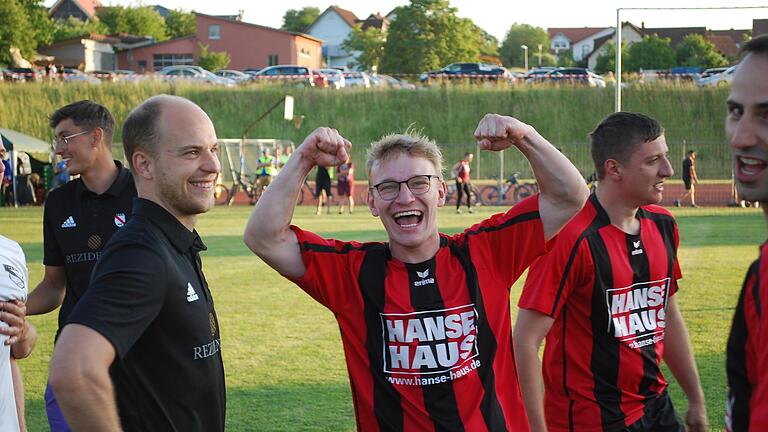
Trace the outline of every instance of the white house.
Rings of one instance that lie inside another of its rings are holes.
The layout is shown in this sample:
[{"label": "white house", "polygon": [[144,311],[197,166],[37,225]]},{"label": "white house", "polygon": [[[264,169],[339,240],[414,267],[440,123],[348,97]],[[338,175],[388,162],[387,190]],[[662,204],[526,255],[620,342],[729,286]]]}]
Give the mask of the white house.
[{"label": "white house", "polygon": [[550,49],[557,55],[561,52],[571,49],[574,61],[581,61],[589,56],[589,55],[595,48],[595,40],[603,37],[607,35],[613,34],[614,29],[612,27],[600,28],[582,27],[584,28],[549,28],[548,33],[551,43]]},{"label": "white house", "polygon": [[[615,33],[614,28],[610,27],[611,32],[601,37],[594,40],[593,44],[594,46],[592,51],[588,54],[587,61],[587,67],[591,69],[595,68],[597,63],[597,59],[607,51],[607,43],[613,41],[615,44]],[[643,33],[641,29],[627,21],[622,24],[622,42],[628,46],[637,42],[642,41]]]}]

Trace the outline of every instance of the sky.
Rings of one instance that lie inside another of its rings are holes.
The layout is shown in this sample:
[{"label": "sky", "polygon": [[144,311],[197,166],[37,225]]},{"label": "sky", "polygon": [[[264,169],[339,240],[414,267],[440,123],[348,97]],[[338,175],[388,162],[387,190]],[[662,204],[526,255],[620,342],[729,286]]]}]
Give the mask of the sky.
[{"label": "sky", "polygon": [[[697,0],[644,0],[640,1],[616,0],[546,0],[542,1],[522,0],[451,0],[450,5],[458,9],[457,15],[470,19],[501,41],[512,23],[524,23],[545,28],[554,27],[605,27],[616,26],[616,8],[703,7],[726,7],[763,6],[759,9],[693,11],[670,11],[626,10],[621,12],[621,21],[629,21],[639,26],[644,22],[646,27],[677,27],[704,26],[710,29],[752,29],[752,18],[768,18],[768,0],[721,0],[717,1]],[[395,7],[408,4],[408,0],[336,0],[332,2],[313,0],[256,1],[250,0],[101,0],[102,5],[115,5],[130,6],[159,4],[170,9],[192,10],[211,15],[235,15],[240,10],[244,10],[244,21],[277,28],[282,25],[282,17],[287,10],[313,6],[323,11],[330,5],[336,5],[353,12],[362,19],[375,12],[386,14]],[[45,0],[45,6],[51,6],[57,0]]]}]

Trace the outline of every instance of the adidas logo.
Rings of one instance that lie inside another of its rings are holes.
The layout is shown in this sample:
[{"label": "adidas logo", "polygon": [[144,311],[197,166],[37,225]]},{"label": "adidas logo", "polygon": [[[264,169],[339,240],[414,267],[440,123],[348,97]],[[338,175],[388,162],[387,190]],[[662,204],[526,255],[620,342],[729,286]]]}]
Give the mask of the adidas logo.
[{"label": "adidas logo", "polygon": [[187,300],[188,302],[192,302],[198,300],[199,298],[190,282],[189,284],[188,282],[187,289]]},{"label": "adidas logo", "polygon": [[77,226],[77,225],[74,220],[73,216],[69,216],[62,224],[61,227],[64,228],[72,228]]}]

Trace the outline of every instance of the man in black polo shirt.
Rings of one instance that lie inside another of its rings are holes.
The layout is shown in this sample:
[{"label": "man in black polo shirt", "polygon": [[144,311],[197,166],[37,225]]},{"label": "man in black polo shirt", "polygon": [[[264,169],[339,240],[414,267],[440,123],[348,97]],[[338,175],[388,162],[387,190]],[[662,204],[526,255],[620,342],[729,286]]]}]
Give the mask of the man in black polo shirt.
[{"label": "man in black polo shirt", "polygon": [[218,323],[211,294],[201,268],[199,253],[206,247],[194,229],[198,214],[208,211],[214,202],[213,191],[220,168],[215,130],[209,118],[198,106],[183,98],[161,95],[149,99],[132,111],[125,122],[122,135],[126,156],[130,162],[139,196],[134,202],[133,218],[110,241],[94,271],[89,289],[71,313],[56,345],[51,365],[50,380],[67,420],[75,430],[145,430],[170,431],[223,431],[225,420],[225,389]]},{"label": "man in black polo shirt", "polygon": [[[51,115],[50,126],[54,129],[56,154],[61,157],[71,175],[80,177],[52,191],[45,203],[44,224],[44,258],[45,270],[43,279],[29,296],[27,304],[27,315],[47,314],[60,306],[57,337],[73,308],[88,288],[90,275],[107,242],[126,222],[126,218],[130,215],[136,190],[131,173],[119,162],[112,159],[111,147],[115,126],[114,118],[106,107],[89,100],[82,100],[60,108]],[[70,431],[59,409],[52,391],[47,387],[45,393],[46,409],[52,432]]]}]

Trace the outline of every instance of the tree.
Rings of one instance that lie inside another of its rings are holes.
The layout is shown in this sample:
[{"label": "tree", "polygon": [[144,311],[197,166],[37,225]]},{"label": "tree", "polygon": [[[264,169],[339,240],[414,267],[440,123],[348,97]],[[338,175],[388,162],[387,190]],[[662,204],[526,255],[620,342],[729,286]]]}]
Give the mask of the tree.
[{"label": "tree", "polygon": [[645,36],[642,41],[632,44],[629,48],[629,58],[623,64],[628,71],[637,71],[641,69],[668,69],[675,66],[675,53],[670,44],[670,38],[661,38],[654,34],[649,36]]},{"label": "tree", "polygon": [[411,0],[411,4],[396,8],[397,19],[393,21],[389,29],[380,68],[382,72],[418,73],[427,70],[436,69],[453,62],[477,60],[479,53],[477,36],[473,34],[473,24],[471,20],[456,17],[457,8],[450,7],[448,0]]},{"label": "tree", "polygon": [[39,0],[1,0],[0,5],[0,64],[11,64],[10,48],[14,47],[19,49],[22,56],[26,59],[33,59],[37,51],[38,46],[50,43],[52,39],[52,23],[47,17],[47,12]]},{"label": "tree", "polygon": [[209,52],[208,45],[199,44],[198,64],[203,68],[210,71],[215,71],[221,69],[225,69],[229,64],[231,60],[229,53],[223,51],[221,52]]},{"label": "tree", "polygon": [[194,12],[185,12],[180,9],[175,9],[170,11],[168,15],[165,19],[168,37],[172,39],[196,34],[196,20]]},{"label": "tree", "polygon": [[165,21],[156,10],[147,6],[132,7],[112,6],[99,8],[97,11],[98,18],[107,26],[110,34],[125,33],[142,36],[148,36],[160,41],[167,40],[166,27]]},{"label": "tree", "polygon": [[520,45],[525,45],[529,47],[529,64],[535,64],[531,59],[538,55],[538,45],[541,44],[544,52],[548,51],[550,43],[546,30],[540,27],[535,27],[528,24],[522,24],[514,23],[509,29],[501,46],[500,53],[503,64],[508,67],[513,66],[524,67],[525,61],[525,53]]},{"label": "tree", "polygon": [[356,24],[342,44],[343,49],[351,52],[354,51],[359,53],[353,66],[357,67],[364,70],[378,70],[384,51],[386,37],[382,30],[377,28],[372,27],[362,30],[361,24]]},{"label": "tree", "polygon": [[290,9],[283,15],[283,21],[282,30],[294,32],[304,32],[320,15],[320,10],[315,7],[305,7],[300,10]]},{"label": "tree", "polygon": [[499,56],[499,41],[492,35],[473,23],[472,25],[473,29],[473,34],[477,35],[479,46],[478,44],[478,48],[480,55],[487,56]]},{"label": "tree", "polygon": [[577,63],[573,57],[573,53],[572,48],[564,51],[560,51],[557,58],[557,67],[573,67],[577,65]]},{"label": "tree", "polygon": [[[605,45],[606,48],[604,52],[598,56],[595,68],[595,72],[599,74],[604,74],[610,71],[616,71],[615,63],[616,51],[614,42],[607,42]],[[626,42],[622,41],[622,69],[626,68],[627,63],[629,56],[629,51]]]},{"label": "tree", "polygon": [[727,66],[729,63],[728,59],[716,51],[716,47],[701,35],[697,34],[688,34],[676,48],[677,65],[683,66],[707,68]]},{"label": "tree", "polygon": [[93,33],[100,34],[108,33],[109,31],[108,27],[99,20],[90,20],[82,21],[77,18],[70,16],[68,19],[56,22],[54,27],[53,38],[53,43],[68,39]]}]

